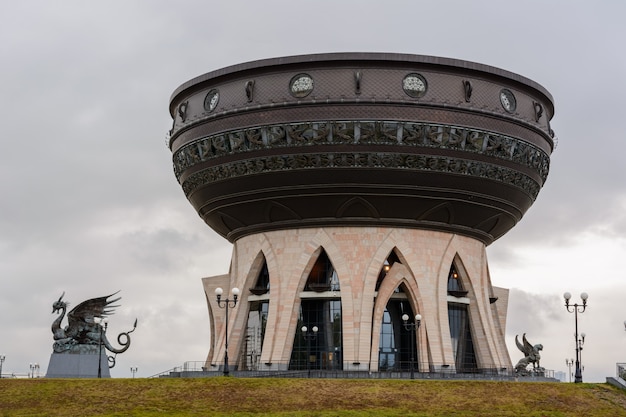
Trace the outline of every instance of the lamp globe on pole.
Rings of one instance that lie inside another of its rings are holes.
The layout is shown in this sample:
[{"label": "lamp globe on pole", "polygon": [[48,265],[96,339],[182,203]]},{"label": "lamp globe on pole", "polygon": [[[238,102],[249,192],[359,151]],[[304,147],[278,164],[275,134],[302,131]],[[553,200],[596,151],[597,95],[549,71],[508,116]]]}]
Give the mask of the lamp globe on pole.
[{"label": "lamp globe on pole", "polygon": [[419,313],[414,316],[414,323],[408,323],[409,318],[408,314],[404,313],[401,318],[403,322],[405,329],[410,332],[410,350],[411,348],[410,357],[410,378],[414,380],[414,373],[415,351],[415,342],[417,330],[419,329],[421,323],[422,317]]},{"label": "lamp globe on pole", "polygon": [[228,349],[228,332],[229,308],[233,308],[236,306],[240,292],[240,291],[237,287],[231,288],[232,299],[227,298],[222,300],[223,290],[220,286],[215,289],[215,293],[218,307],[225,309],[225,346],[224,361],[223,376],[229,376]]},{"label": "lamp globe on pole", "polygon": [[311,375],[310,363],[311,361],[311,341],[316,339],[317,333],[320,329],[316,326],[313,326],[310,332],[307,326],[302,326],[301,329],[302,335],[307,343],[307,350],[306,361],[307,375],[309,379]]}]

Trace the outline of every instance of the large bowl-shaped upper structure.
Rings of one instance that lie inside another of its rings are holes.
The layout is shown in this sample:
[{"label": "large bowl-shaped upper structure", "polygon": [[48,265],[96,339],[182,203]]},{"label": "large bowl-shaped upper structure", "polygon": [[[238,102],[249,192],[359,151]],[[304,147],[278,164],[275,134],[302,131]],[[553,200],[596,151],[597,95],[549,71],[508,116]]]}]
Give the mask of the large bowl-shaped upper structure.
[{"label": "large bowl-shaped upper structure", "polygon": [[438,230],[470,236],[489,244],[513,227],[535,200],[548,175],[549,157],[555,145],[549,122],[554,113],[552,97],[543,87],[524,77],[500,69],[466,61],[426,56],[374,53],[334,53],[277,58],[241,64],[214,71],[193,79],[176,89],[170,100],[170,112],[174,120],[169,142],[173,155],[174,172],[187,198],[209,226],[232,242],[243,236],[264,231],[314,226],[377,225]]}]

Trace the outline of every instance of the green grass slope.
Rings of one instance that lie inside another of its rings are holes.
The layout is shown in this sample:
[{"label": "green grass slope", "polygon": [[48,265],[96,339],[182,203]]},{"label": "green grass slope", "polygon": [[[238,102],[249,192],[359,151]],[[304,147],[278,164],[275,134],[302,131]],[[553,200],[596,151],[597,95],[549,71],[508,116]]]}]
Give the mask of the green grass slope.
[{"label": "green grass slope", "polygon": [[298,379],[252,379],[220,377],[216,378],[166,379],[0,379],[0,416],[263,416],[439,416],[454,417],[477,416],[584,416],[589,417],[626,416],[626,392],[605,384],[535,383],[476,381]]}]

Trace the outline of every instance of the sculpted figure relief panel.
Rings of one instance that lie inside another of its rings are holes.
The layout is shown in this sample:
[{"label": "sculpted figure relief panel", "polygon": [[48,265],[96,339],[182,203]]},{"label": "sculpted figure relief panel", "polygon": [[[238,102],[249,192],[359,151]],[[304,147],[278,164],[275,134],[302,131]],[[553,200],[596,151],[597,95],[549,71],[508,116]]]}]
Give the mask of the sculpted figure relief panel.
[{"label": "sculpted figure relief panel", "polygon": [[[338,144],[347,143],[356,145],[375,144],[442,148],[482,154],[497,159],[511,161],[536,171],[544,183],[549,172],[549,156],[537,147],[522,140],[493,133],[454,126],[403,122],[332,122],[298,123],[250,128],[206,137],[193,142],[178,150],[174,156],[174,171],[179,181],[183,172],[196,164],[212,160],[228,154],[241,153],[264,148],[312,146],[318,144]],[[503,181],[522,187],[535,197],[541,185],[531,180],[519,181],[519,173],[490,164],[471,161],[460,158],[428,158],[428,168],[443,171],[462,172]],[[233,174],[250,172],[250,161],[257,161],[252,165],[263,165],[264,169],[281,168],[286,164],[280,161],[291,156],[253,159],[236,163],[246,165],[246,169],[237,168],[230,170]],[[405,166],[409,168],[420,168],[413,162],[417,156],[390,152],[388,158],[396,162],[392,164],[382,162],[382,166],[403,166],[402,158],[409,158]],[[213,166],[210,173],[203,174],[204,180],[211,181],[227,178],[232,175],[220,173],[224,169]],[[198,179],[188,180],[183,184],[186,194],[194,189]],[[302,167],[302,164],[286,163],[291,168]],[[370,159],[374,166],[379,165]],[[252,173],[260,172],[253,168]]]}]

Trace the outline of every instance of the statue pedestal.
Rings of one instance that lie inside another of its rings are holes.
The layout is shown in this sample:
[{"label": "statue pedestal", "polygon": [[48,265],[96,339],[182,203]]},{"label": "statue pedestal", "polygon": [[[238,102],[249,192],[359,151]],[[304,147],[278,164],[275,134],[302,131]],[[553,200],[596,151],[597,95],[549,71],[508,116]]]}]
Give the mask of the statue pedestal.
[{"label": "statue pedestal", "polygon": [[106,353],[104,349],[101,356],[99,352],[79,353],[52,353],[50,359],[46,374],[46,378],[98,378],[98,362],[100,358],[101,378],[110,378],[110,372]]}]

